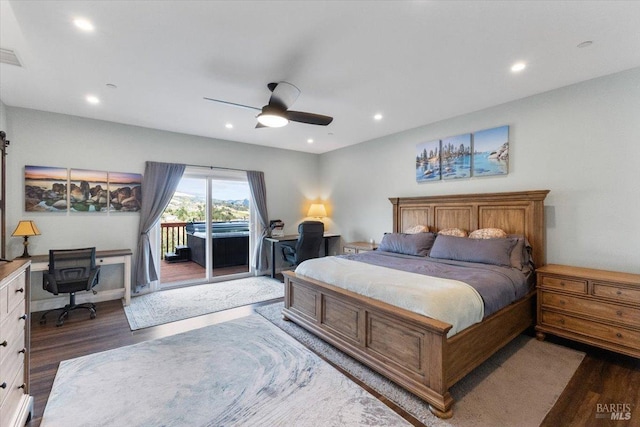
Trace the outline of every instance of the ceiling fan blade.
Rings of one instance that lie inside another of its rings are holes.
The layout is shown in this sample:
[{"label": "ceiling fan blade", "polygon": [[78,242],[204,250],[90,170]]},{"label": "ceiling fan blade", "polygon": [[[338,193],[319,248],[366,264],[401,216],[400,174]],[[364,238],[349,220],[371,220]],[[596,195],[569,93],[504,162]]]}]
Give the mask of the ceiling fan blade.
[{"label": "ceiling fan blade", "polygon": [[272,92],[272,94],[269,101],[269,105],[274,105],[279,107],[285,110],[292,106],[295,101],[296,101],[300,94],[300,90],[295,86],[287,82],[279,82],[277,83],[269,83],[268,87]]},{"label": "ceiling fan blade", "polygon": [[317,114],[304,112],[294,111],[286,111],[284,115],[288,120],[302,123],[325,126],[329,125],[333,121],[333,117]]},{"label": "ceiling fan blade", "polygon": [[254,107],[236,103],[234,103],[227,101],[204,97],[203,99],[210,101],[211,101],[224,104],[242,108],[261,111],[261,108]]}]

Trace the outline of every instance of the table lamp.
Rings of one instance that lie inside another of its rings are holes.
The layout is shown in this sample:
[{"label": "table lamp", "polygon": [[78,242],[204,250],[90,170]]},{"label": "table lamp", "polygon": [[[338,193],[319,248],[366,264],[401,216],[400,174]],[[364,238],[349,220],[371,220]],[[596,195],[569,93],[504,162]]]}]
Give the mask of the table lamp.
[{"label": "table lamp", "polygon": [[322,218],[327,216],[327,213],[324,204],[320,203],[316,203],[318,204],[311,204],[307,216],[310,217]]},{"label": "table lamp", "polygon": [[24,237],[24,250],[23,254],[18,258],[29,258],[30,256],[28,252],[28,237],[33,236],[39,235],[41,234],[38,229],[34,222],[30,220],[26,220],[24,221],[19,221],[19,222],[15,230],[12,234],[12,236],[17,237]]}]

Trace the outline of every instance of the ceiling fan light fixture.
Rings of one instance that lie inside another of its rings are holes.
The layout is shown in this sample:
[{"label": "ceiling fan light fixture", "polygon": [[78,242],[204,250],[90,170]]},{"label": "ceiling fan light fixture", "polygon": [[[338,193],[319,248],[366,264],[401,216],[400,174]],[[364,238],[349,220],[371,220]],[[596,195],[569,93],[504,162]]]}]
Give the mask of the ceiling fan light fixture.
[{"label": "ceiling fan light fixture", "polygon": [[264,108],[262,113],[260,113],[257,117],[258,122],[264,126],[269,127],[274,127],[274,128],[286,126],[289,122],[289,120],[277,112],[270,111],[270,109]]}]

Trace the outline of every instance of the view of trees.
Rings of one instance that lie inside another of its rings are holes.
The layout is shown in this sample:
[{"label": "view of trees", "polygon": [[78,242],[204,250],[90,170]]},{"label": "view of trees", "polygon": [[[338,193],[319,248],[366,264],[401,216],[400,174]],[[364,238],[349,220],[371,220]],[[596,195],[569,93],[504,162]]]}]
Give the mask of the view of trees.
[{"label": "view of trees", "polygon": [[[205,221],[205,209],[206,205],[205,201],[200,198],[189,195],[176,193],[164,212],[162,216],[161,222],[180,222]],[[243,200],[213,200],[212,217],[213,221],[249,220],[249,199]]]}]

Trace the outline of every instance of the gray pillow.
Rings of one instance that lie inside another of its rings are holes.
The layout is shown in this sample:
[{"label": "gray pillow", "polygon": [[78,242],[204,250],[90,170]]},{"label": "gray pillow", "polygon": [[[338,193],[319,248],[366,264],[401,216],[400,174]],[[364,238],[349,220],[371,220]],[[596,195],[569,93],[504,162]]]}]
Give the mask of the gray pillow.
[{"label": "gray pillow", "polygon": [[378,250],[402,254],[422,256],[427,256],[435,240],[435,233],[418,233],[414,234],[398,233],[386,233],[383,237],[378,249]]},{"label": "gray pillow", "polygon": [[518,239],[513,238],[475,239],[443,235],[438,235],[434,243],[429,256],[433,258],[490,264],[502,266],[511,266],[511,252]]},{"label": "gray pillow", "polygon": [[511,252],[510,258],[511,260],[511,266],[520,270],[524,272],[531,270],[533,267],[533,261],[531,255],[531,247],[527,239],[522,235],[508,235],[508,238],[515,238],[516,242]]}]

